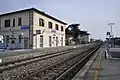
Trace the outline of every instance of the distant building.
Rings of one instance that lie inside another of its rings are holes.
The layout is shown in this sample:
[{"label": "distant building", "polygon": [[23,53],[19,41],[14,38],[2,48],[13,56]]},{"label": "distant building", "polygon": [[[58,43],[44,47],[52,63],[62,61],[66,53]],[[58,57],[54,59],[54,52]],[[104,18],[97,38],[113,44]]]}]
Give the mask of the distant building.
[{"label": "distant building", "polygon": [[67,45],[82,44],[85,44],[89,42],[89,36],[90,34],[86,32],[88,31],[80,31],[78,37],[75,39],[72,38],[74,37],[70,35],[66,35],[66,41]]},{"label": "distant building", "polygon": [[94,38],[93,40],[91,37],[90,42],[94,42]]},{"label": "distant building", "polygon": [[89,36],[90,34],[86,32],[88,31],[80,31],[80,36],[79,34],[78,38],[80,41],[80,43],[85,44],[89,42]]},{"label": "distant building", "polygon": [[29,8],[31,9],[27,9],[13,12],[2,14],[0,16],[0,35],[3,35],[4,37],[4,43],[8,44],[12,44],[21,45],[21,47],[26,48],[35,48],[48,47],[65,46],[65,29],[67,24],[64,22],[53,17],[49,15],[44,12],[38,10],[34,8]]}]

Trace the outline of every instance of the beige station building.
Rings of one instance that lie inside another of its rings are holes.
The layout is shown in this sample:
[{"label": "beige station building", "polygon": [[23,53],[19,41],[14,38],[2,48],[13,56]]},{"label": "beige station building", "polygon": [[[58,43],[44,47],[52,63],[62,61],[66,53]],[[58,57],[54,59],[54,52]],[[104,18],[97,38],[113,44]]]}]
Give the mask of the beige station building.
[{"label": "beige station building", "polygon": [[29,48],[33,49],[37,48],[48,47],[65,46],[65,30],[67,23],[64,22],[49,15],[44,12],[37,10],[39,9],[33,8],[29,8],[31,9],[26,9],[18,11],[2,14],[0,16],[0,35],[3,35],[3,42],[7,44],[12,44],[16,45],[14,47],[20,46],[21,47],[26,49],[26,48],[30,49]]}]

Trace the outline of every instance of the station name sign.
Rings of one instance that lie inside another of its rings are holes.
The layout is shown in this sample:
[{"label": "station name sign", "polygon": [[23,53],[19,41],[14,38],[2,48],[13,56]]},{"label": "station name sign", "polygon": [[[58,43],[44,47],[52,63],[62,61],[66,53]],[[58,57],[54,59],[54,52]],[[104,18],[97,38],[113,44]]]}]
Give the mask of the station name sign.
[{"label": "station name sign", "polygon": [[53,30],[52,28],[51,32],[56,33],[56,30]]},{"label": "station name sign", "polygon": [[107,35],[110,35],[110,32],[107,32]]},{"label": "station name sign", "polygon": [[21,29],[29,29],[31,27],[27,26],[21,26]]}]

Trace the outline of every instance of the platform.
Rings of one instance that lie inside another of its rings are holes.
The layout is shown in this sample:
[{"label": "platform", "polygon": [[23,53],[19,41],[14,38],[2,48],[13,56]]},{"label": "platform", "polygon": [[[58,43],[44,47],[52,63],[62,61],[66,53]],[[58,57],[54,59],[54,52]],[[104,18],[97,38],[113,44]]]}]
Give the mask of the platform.
[{"label": "platform", "polygon": [[102,46],[100,50],[89,60],[91,61],[87,61],[89,62],[84,66],[82,70],[81,70],[76,74],[72,80],[120,80],[120,59],[105,59],[105,55],[104,55],[106,48]]},{"label": "platform", "polygon": [[66,48],[67,49],[71,49],[77,47],[75,48],[80,47],[81,47],[81,48],[85,46],[92,45],[92,43],[90,44],[85,44],[77,45],[69,46],[65,46],[51,47],[40,48],[34,49],[26,49],[14,50],[8,51],[10,50],[3,52],[0,51],[0,58],[2,58],[7,57],[20,55],[25,54],[30,54],[39,52],[46,51],[58,50]]}]

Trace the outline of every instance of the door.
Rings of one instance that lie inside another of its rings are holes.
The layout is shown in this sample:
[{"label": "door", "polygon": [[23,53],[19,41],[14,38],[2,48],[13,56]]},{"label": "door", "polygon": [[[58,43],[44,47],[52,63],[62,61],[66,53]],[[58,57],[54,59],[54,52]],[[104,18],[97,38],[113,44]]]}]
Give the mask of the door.
[{"label": "door", "polygon": [[24,48],[27,49],[28,47],[28,37],[25,37],[24,40]]},{"label": "door", "polygon": [[61,37],[61,46],[63,46],[63,37]]},{"label": "door", "polygon": [[43,36],[41,34],[40,39],[40,47],[43,47]]},{"label": "door", "polygon": [[58,37],[56,37],[56,48],[58,45]]}]

